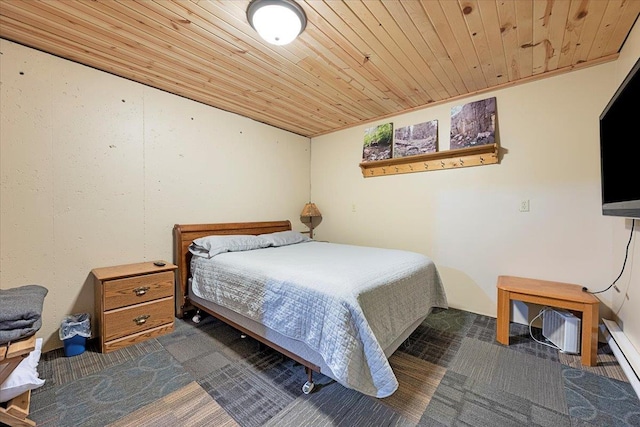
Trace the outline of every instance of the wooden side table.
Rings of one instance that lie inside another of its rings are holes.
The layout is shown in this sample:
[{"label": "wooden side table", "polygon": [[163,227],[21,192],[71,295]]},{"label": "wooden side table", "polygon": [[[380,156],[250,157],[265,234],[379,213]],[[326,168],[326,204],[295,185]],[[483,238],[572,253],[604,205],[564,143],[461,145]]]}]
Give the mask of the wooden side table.
[{"label": "wooden side table", "polygon": [[511,315],[511,301],[513,300],[566,309],[582,313],[581,327],[582,331],[581,340],[581,361],[583,365],[593,366],[597,364],[598,325],[599,319],[599,300],[593,295],[583,291],[580,285],[511,276],[499,276],[497,284],[498,297],[496,341],[509,346],[509,327]]}]

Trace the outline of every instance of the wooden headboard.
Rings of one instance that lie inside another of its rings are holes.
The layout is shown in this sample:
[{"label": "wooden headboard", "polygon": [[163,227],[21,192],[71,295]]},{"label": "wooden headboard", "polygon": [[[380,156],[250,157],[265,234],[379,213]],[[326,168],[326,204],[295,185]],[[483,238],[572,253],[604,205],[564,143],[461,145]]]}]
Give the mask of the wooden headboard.
[{"label": "wooden headboard", "polygon": [[175,289],[176,317],[183,317],[185,310],[190,308],[188,301],[188,279],[190,276],[190,266],[191,254],[188,249],[193,240],[202,237],[212,235],[256,235],[260,234],[291,230],[291,224],[289,220],[283,221],[254,222],[236,223],[198,224],[176,224],[173,229],[174,245],[174,262],[178,267],[177,271]]}]

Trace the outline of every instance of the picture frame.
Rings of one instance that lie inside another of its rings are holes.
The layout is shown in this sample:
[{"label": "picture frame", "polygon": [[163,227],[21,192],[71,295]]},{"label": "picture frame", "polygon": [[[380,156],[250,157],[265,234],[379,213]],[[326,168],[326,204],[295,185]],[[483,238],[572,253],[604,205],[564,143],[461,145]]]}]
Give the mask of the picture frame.
[{"label": "picture frame", "polygon": [[407,157],[422,154],[432,153],[438,150],[438,120],[431,120],[424,122],[399,128],[394,131],[393,154],[393,158]]},{"label": "picture frame", "polygon": [[391,159],[393,156],[393,123],[387,123],[367,128],[365,130],[363,145],[362,161],[367,162],[379,160]]},{"label": "picture frame", "polygon": [[496,107],[496,97],[486,99],[465,104],[461,106],[452,107],[451,114],[450,149],[457,149],[488,144],[492,144],[496,141],[495,136],[497,112]]}]

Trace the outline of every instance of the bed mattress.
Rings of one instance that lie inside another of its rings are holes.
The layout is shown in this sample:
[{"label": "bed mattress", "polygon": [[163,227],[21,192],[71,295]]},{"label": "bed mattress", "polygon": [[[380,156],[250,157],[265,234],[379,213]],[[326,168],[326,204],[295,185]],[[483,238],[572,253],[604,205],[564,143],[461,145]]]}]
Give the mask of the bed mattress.
[{"label": "bed mattress", "polygon": [[192,276],[191,290],[195,296],[226,308],[259,323],[289,339],[298,340],[320,356],[337,381],[346,386],[376,397],[389,397],[397,388],[398,384],[384,351],[434,307],[447,307],[446,296],[436,267],[428,257],[412,252],[310,241],[292,245],[220,254],[210,259],[193,256],[191,268]]}]

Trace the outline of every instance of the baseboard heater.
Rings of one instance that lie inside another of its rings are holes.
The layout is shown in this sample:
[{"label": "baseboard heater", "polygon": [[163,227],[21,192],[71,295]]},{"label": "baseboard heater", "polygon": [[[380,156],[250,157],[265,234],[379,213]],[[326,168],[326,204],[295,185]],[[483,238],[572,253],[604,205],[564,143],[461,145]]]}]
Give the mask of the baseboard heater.
[{"label": "baseboard heater", "polygon": [[545,338],[551,342],[563,352],[568,353],[576,354],[580,352],[581,325],[581,319],[567,311],[552,309],[545,309],[542,316],[542,333]]},{"label": "baseboard heater", "polygon": [[621,330],[616,322],[602,318],[603,324],[600,328],[617,360],[640,400],[640,352],[638,352],[622,330]]}]

